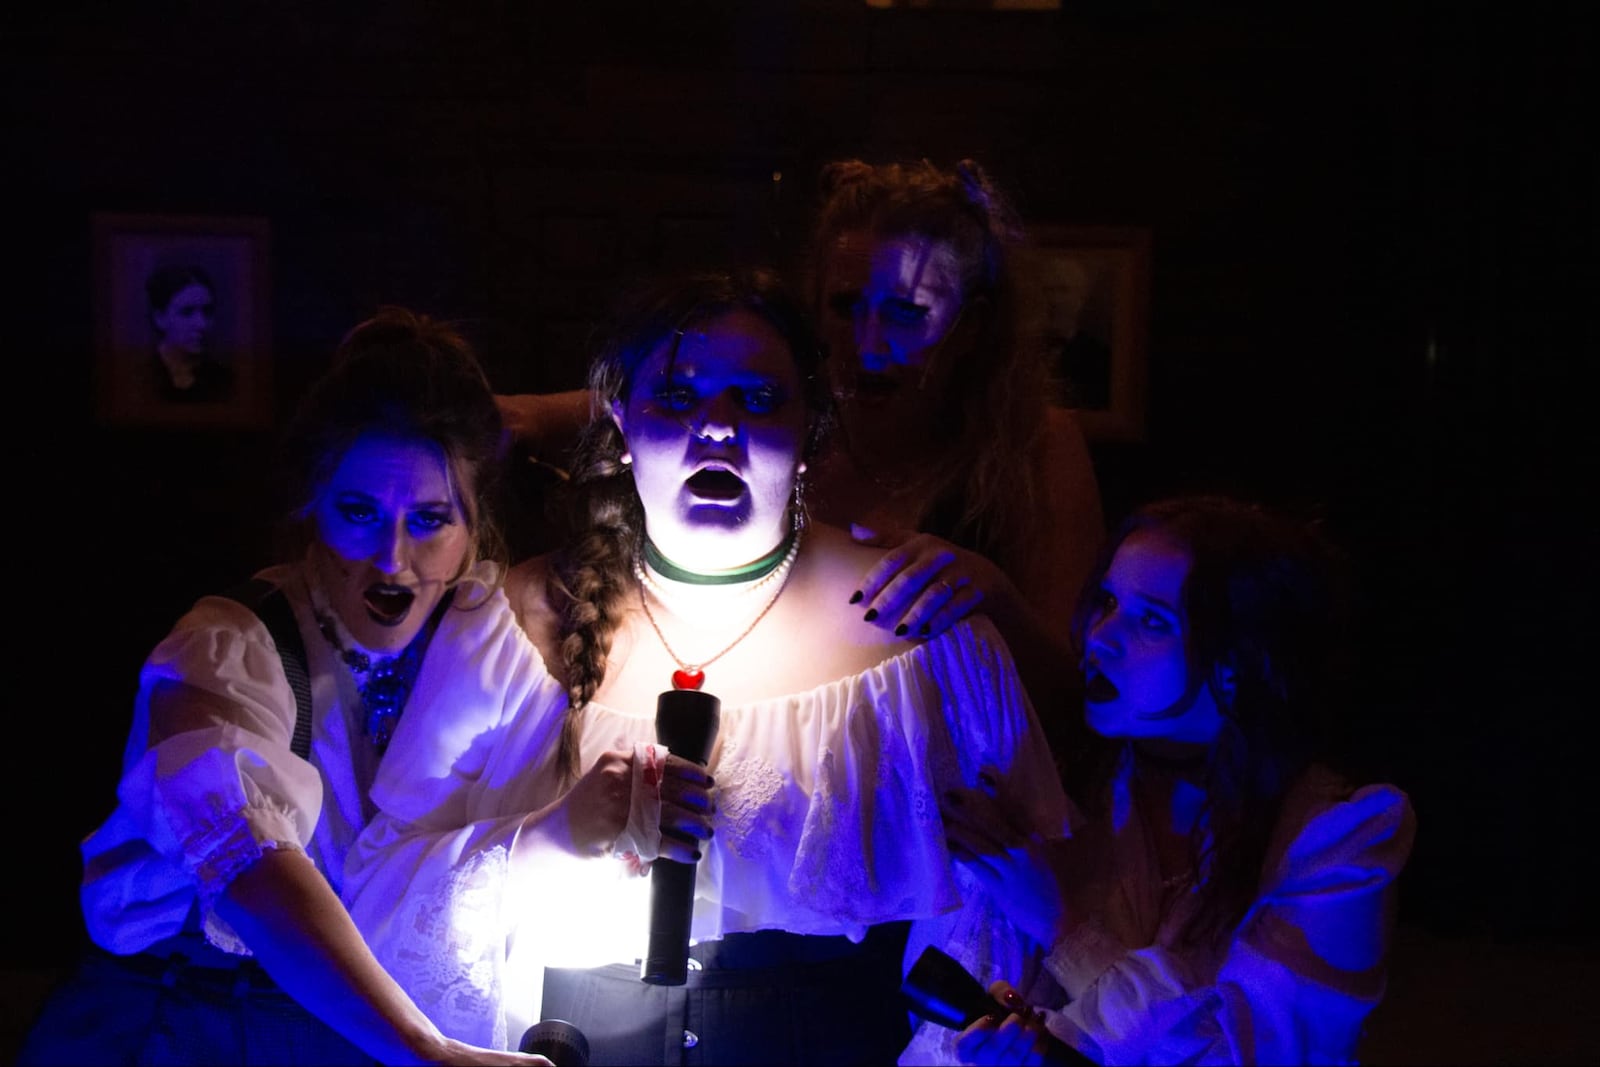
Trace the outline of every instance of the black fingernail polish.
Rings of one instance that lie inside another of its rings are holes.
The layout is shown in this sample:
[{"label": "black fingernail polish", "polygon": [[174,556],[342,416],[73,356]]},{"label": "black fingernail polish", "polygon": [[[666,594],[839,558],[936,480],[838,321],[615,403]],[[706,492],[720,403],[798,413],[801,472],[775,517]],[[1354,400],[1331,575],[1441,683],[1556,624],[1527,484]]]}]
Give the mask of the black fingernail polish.
[{"label": "black fingernail polish", "polygon": [[894,632],[897,637],[904,637],[909,631],[909,627],[905,624],[901,623],[895,628]]},{"label": "black fingernail polish", "polygon": [[874,608],[872,608],[867,610],[864,616],[864,621],[871,622],[875,620],[878,616],[878,611]]},{"label": "black fingernail polish", "polygon": [[862,600],[864,595],[860,589],[854,592],[849,601],[850,604],[854,604],[858,603]]}]

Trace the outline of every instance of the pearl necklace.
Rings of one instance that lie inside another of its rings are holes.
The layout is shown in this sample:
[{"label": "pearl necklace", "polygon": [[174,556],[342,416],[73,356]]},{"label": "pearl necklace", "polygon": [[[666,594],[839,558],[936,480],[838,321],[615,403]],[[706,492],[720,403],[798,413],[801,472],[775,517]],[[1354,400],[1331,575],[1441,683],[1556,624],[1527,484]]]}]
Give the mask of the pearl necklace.
[{"label": "pearl necklace", "polygon": [[740,596],[751,595],[767,584],[774,587],[771,595],[749,623],[734,639],[714,654],[697,662],[688,662],[676,652],[666,638],[650,607],[648,591],[670,608],[673,598],[648,570],[640,558],[635,558],[634,571],[639,583],[640,601],[646,617],[668,655],[678,665],[670,677],[674,689],[699,690],[704,683],[704,668],[722,657],[748,636],[772,608],[785,588],[800,547],[801,535],[798,530],[794,535],[788,552],[775,569],[739,591]]}]

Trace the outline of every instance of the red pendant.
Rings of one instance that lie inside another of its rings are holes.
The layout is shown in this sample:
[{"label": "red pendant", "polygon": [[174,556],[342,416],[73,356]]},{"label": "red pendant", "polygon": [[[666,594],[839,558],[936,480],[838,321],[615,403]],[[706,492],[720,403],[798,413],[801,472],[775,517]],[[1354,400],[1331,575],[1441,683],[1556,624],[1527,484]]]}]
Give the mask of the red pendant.
[{"label": "red pendant", "polygon": [[705,676],[703,670],[679,670],[673,671],[672,678],[673,689],[688,690],[699,690],[703,684]]}]

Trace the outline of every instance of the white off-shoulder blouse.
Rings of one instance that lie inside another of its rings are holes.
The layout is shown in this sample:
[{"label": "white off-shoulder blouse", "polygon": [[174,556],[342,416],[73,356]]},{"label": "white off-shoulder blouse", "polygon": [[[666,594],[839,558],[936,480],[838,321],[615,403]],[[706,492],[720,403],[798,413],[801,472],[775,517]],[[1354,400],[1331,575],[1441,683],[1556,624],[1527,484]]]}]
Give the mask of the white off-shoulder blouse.
[{"label": "white off-shoulder blouse", "polygon": [[[345,856],[373,811],[367,795],[381,758],[365,732],[365,717],[354,679],[319,632],[303,565],[284,564],[256,575],[282,588],[291,606],[306,653],[313,715],[308,760],[290,750],[298,707],[274,642],[262,620],[246,606],[226,596],[203,596],[180,618],[143,664],[114,812],[80,844],[85,868],[79,898],[92,941],[115,954],[132,954],[180,931],[197,901],[209,940],[236,954],[248,951],[211,909],[216,896],[266,848],[303,850],[338,891],[341,887]],[[504,594],[496,590],[493,566],[482,563],[464,583],[433,636],[408,704],[456,701],[452,694],[495,649],[524,641]],[[151,720],[151,697],[158,683],[178,682],[210,699],[210,721],[183,724],[182,730]],[[407,713],[401,717],[398,734],[408,730]]]},{"label": "white off-shoulder blouse", "polygon": [[[721,708],[720,733],[709,766],[719,788],[715,834],[699,862],[692,938],[699,941],[764,929],[862,939],[873,923],[913,919],[908,963],[929,943],[943,947],[986,983],[1042,955],[951,860],[938,807],[943,791],[978,784],[981,770],[1006,778],[1009,795],[1030,798],[1029,822],[1042,833],[1066,833],[1068,808],[1051,754],[1002,640],[986,618],[975,617],[866,671],[796,694]],[[524,705],[432,704],[392,743],[371,794],[379,810],[350,856],[346,902],[381,961],[447,1035],[508,1048],[539,1016],[544,967],[635,962],[648,942],[649,883],[618,858],[580,858],[561,852],[513,867],[509,861],[524,815],[559,796],[555,754],[568,698],[529,642],[525,668],[538,682]],[[654,707],[625,709],[590,704],[581,725],[581,766],[588,768],[603,751],[654,740]],[[953,1061],[951,1031],[917,1032],[905,1062]]]}]

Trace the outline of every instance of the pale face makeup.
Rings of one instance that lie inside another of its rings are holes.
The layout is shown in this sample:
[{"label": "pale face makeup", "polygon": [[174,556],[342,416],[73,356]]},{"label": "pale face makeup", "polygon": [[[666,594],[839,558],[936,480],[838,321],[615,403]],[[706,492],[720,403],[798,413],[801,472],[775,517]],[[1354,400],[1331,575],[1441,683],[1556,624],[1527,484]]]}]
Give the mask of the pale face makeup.
[{"label": "pale face makeup", "polygon": [[320,590],[340,622],[358,644],[369,651],[389,656],[406,648],[466,566],[473,540],[444,455],[430,442],[370,434],[357,438],[313,503],[311,512],[319,538],[312,551]]},{"label": "pale face makeup", "polygon": [[741,566],[771,552],[790,532],[793,483],[801,468],[807,418],[799,372],[787,342],[770,324],[752,312],[735,309],[689,328],[675,347],[670,340],[658,346],[636,372],[626,401],[614,403],[611,411],[631,454],[634,481],[645,510],[647,534],[667,559],[692,570],[709,572]]},{"label": "pale face makeup", "polygon": [[1221,729],[1222,717],[1209,684],[1193,686],[1187,654],[1186,624],[1182,608],[1182,592],[1192,562],[1186,550],[1157,532],[1135,533],[1119,546],[1100,586],[1098,604],[1085,633],[1086,716],[1089,727],[1104,737],[1166,741],[1184,744],[1210,744]]},{"label": "pale face makeup", "polygon": [[909,427],[923,435],[935,417],[957,353],[946,352],[943,343],[962,315],[963,297],[959,265],[949,244],[918,237],[880,238],[861,230],[843,233],[829,251],[822,273],[821,331],[828,346],[831,381],[852,440],[888,426],[903,435]]}]

